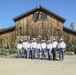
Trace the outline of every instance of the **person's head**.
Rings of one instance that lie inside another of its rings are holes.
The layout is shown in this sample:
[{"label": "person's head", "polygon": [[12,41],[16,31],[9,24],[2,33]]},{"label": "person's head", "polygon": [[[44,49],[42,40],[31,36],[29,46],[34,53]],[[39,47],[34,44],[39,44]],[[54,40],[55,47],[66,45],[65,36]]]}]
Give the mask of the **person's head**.
[{"label": "person's head", "polygon": [[49,41],[47,41],[47,44],[49,44]]},{"label": "person's head", "polygon": [[62,42],[64,40],[61,38],[60,37],[59,42]]},{"label": "person's head", "polygon": [[51,43],[50,39],[49,41],[48,39],[47,44]]},{"label": "person's head", "polygon": [[54,39],[53,37],[53,41],[56,41],[55,37]]},{"label": "person's head", "polygon": [[30,43],[34,42],[32,41],[34,40],[30,40]]},{"label": "person's head", "polygon": [[33,39],[33,42],[36,42],[36,39]]},{"label": "person's head", "polygon": [[45,43],[45,40],[40,41],[43,43]]}]

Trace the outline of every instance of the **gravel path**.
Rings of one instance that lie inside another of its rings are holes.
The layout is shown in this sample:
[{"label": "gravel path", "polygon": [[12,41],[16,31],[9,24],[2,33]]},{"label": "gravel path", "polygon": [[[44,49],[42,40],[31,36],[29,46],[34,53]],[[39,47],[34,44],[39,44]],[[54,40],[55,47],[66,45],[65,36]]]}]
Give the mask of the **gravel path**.
[{"label": "gravel path", "polygon": [[62,61],[54,61],[42,60],[32,59],[34,60],[30,59],[28,59],[20,58],[22,59],[18,58],[19,59],[15,58],[0,58],[0,75],[76,75],[76,56],[75,55],[73,56],[65,56],[65,60],[61,62]]}]

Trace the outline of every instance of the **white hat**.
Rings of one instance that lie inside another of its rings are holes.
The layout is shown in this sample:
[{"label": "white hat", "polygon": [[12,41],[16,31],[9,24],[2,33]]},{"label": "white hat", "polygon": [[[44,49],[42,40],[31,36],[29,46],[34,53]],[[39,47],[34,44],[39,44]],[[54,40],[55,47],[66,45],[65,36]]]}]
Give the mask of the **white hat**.
[{"label": "white hat", "polygon": [[42,40],[42,42],[44,41],[46,40]]},{"label": "white hat", "polygon": [[61,37],[60,40],[63,40]]},{"label": "white hat", "polygon": [[49,39],[48,42],[51,42]]}]

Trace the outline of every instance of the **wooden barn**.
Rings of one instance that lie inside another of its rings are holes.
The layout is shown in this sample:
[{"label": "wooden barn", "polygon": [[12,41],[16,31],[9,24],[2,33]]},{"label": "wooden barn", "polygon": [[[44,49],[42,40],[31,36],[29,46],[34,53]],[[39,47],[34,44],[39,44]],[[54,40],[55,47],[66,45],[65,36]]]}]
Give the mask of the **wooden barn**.
[{"label": "wooden barn", "polygon": [[73,40],[71,39],[76,38],[76,31],[72,30],[68,28],[64,27],[64,23],[66,20],[62,17],[56,14],[45,8],[41,6],[39,6],[25,13],[20,15],[21,16],[18,16],[13,19],[15,23],[15,26],[0,30],[0,44],[3,44],[6,38],[9,38],[8,41],[9,39],[9,42],[16,40],[16,39],[21,37],[23,38],[25,37],[27,39],[37,38],[38,39],[44,39],[49,40],[47,39],[52,39],[53,37],[59,39],[60,37],[67,38],[70,40]]}]

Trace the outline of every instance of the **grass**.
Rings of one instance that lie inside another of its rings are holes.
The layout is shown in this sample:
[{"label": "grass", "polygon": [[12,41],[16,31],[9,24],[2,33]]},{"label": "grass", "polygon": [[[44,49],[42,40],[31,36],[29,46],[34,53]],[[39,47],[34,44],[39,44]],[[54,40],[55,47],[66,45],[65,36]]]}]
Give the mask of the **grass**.
[{"label": "grass", "polygon": [[9,54],[7,55],[0,55],[0,58],[16,58],[17,54]]}]

